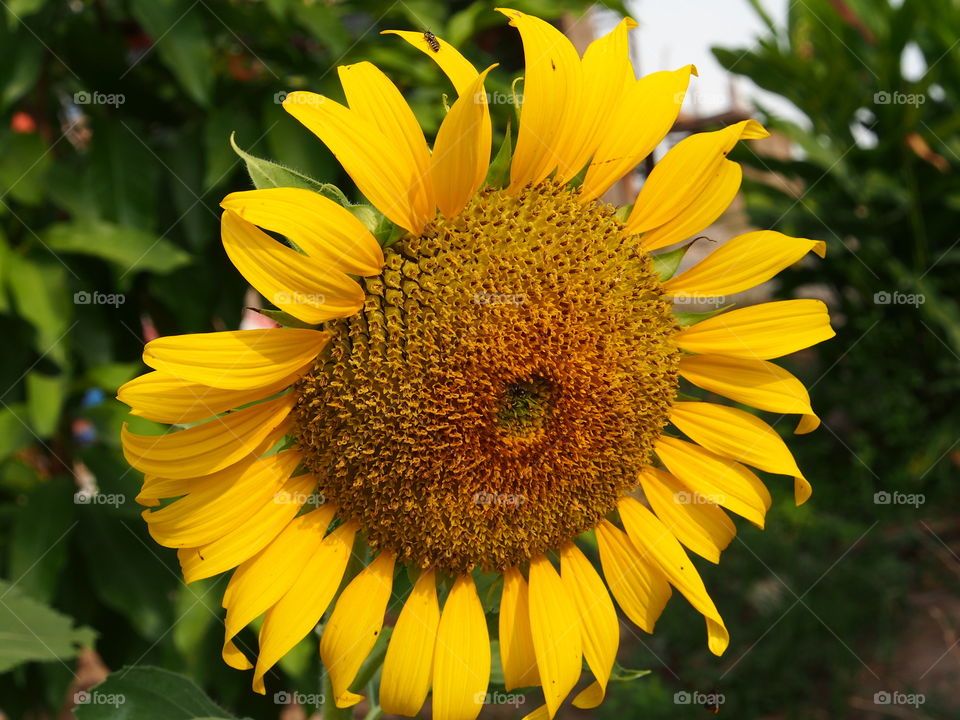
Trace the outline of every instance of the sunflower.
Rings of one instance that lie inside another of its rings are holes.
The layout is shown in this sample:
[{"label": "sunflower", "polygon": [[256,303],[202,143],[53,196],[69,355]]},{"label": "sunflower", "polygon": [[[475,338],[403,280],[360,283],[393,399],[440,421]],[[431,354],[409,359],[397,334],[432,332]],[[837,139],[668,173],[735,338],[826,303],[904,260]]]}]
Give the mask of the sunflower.
[{"label": "sunflower", "polygon": [[[270,187],[231,194],[223,200],[222,239],[227,255],[246,280],[282,312],[286,327],[165,337],[149,342],[142,358],[153,371],[124,385],[118,395],[138,417],[184,427],[156,437],[122,430],[125,457],[146,476],[138,500],[155,541],[176,549],[187,583],[234,570],[225,593],[224,661],[237,669],[253,669],[253,688],[263,694],[265,673],[323,620],[319,649],[337,707],[351,707],[363,697],[350,689],[381,634],[392,597],[400,606],[383,659],[378,698],[385,713],[414,716],[432,691],[433,718],[476,718],[487,695],[493,652],[498,653],[506,689],[540,687],[545,701],[532,715],[551,718],[581,680],[584,659],[594,679],[571,700],[579,708],[595,708],[604,698],[620,640],[616,604],[633,623],[650,633],[674,588],[704,617],[709,650],[720,655],[729,634],[686,550],[715,563],[736,532],[727,510],[761,527],[772,497],[752,468],[792,477],[798,505],[812,492],[779,434],[751,411],[681,395],[681,382],[761,411],[800,414],[799,433],[819,425],[802,383],[770,361],[833,336],[824,303],[800,298],[699,315],[675,312],[676,300],[731,295],[766,281],[824,243],[761,230],[733,238],[688,270],[675,274],[682,250],[656,253],[710,226],[738,193],[742,169],[725,157],[736,143],[768,135],[752,120],[682,139],[654,167],[632,207],[616,209],[599,198],[655,148],[675,121],[693,66],[636,79],[627,55],[628,18],[580,55],[558,30],[534,16],[503,9],[523,40],[526,68],[515,150],[505,141],[510,176],[490,164],[492,133],[485,77],[452,46],[431,34],[394,32],[436,62],[457,91],[431,149],[397,86],[368,61],[338,68],[347,104],[308,92],[290,93],[283,107],[325,143],[384,222],[305,187]],[[259,649],[253,661],[234,642],[250,623],[259,623]],[[488,614],[499,630],[495,645],[488,636]]]}]

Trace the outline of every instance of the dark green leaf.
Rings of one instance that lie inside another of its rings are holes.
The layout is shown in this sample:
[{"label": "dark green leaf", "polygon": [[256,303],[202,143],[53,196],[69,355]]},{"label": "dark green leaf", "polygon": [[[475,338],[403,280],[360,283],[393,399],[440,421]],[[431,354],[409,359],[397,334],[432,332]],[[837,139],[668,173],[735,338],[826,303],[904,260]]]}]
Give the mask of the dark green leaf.
[{"label": "dark green leaf", "polygon": [[157,237],[151,233],[127,226],[118,225],[104,221],[81,221],[57,224],[50,227],[43,236],[45,243],[51,248],[60,252],[90,255],[115,263],[124,275],[144,271],[167,273],[190,262],[191,256],[167,240]]},{"label": "dark green leaf", "polygon": [[323,192],[324,184],[292,169],[271,161],[253,156],[240,148],[236,142],[235,133],[230,135],[230,143],[234,150],[244,161],[251,179],[257,189],[276,187],[297,187],[319,192]]}]

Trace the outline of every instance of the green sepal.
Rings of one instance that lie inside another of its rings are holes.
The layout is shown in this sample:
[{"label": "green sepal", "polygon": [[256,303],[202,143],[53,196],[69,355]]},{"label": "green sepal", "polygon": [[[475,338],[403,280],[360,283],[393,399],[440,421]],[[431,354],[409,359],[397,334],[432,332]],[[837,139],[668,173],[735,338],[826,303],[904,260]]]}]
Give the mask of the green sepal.
[{"label": "green sepal", "polygon": [[668,252],[650,256],[654,267],[654,271],[661,282],[668,280],[674,276],[684,256],[693,243],[691,242],[681,247]]},{"label": "green sepal", "polygon": [[628,682],[651,674],[652,670],[638,670],[628,669],[615,662],[615,663],[609,678],[610,682]]},{"label": "green sepal", "polygon": [[306,323],[283,311],[277,310],[262,309],[256,308],[247,308],[257,312],[262,315],[268,317],[278,323],[282,326],[287,327],[307,329],[315,329],[317,326]]},{"label": "green sepal", "polygon": [[249,175],[255,187],[259,189],[278,187],[295,187],[314,191],[322,194],[341,204],[347,203],[347,199],[340,190],[333,185],[322,183],[302,173],[272,161],[251,155],[239,147],[235,140],[235,133],[231,133],[230,144],[234,151],[244,162]]},{"label": "green sepal", "polygon": [[714,316],[730,308],[734,305],[732,304],[709,311],[701,312],[673,312],[674,317],[682,327],[688,327]]},{"label": "green sepal", "polygon": [[505,135],[500,147],[490,166],[483,186],[498,188],[505,187],[509,182],[510,167],[513,153],[511,130],[510,122],[508,119]]},{"label": "green sepal", "polygon": [[621,223],[626,224],[629,217],[633,210],[635,203],[630,203],[630,204],[619,206],[615,212],[615,216]]}]

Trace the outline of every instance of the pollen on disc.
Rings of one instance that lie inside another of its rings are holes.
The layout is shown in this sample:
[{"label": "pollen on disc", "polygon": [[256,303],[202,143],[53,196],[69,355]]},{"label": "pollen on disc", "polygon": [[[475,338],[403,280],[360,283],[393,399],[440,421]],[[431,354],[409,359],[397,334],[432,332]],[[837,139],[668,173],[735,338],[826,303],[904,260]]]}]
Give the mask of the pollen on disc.
[{"label": "pollen on disc", "polygon": [[323,491],[344,517],[358,520],[372,546],[394,550],[403,561],[456,573],[477,566],[492,570],[519,565],[595,526],[636,483],[639,470],[650,462],[653,444],[664,426],[677,388],[679,352],[670,340],[677,327],[648,258],[622,230],[609,205],[579,203],[575,191],[548,183],[511,194],[499,189],[480,192],[456,218],[434,220],[419,237],[407,237],[387,249],[384,273],[366,281],[367,300],[359,315],[330,323],[333,339],[312,370],[296,385],[295,437]]}]

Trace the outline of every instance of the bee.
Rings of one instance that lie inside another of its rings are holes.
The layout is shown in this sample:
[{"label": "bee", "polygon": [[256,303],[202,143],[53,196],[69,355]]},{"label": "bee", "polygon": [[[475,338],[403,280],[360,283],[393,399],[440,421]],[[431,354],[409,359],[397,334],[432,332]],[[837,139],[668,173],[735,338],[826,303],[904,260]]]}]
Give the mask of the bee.
[{"label": "bee", "polygon": [[433,33],[429,31],[424,31],[423,36],[424,40],[432,51],[436,53],[440,51],[440,45],[438,40]]}]

